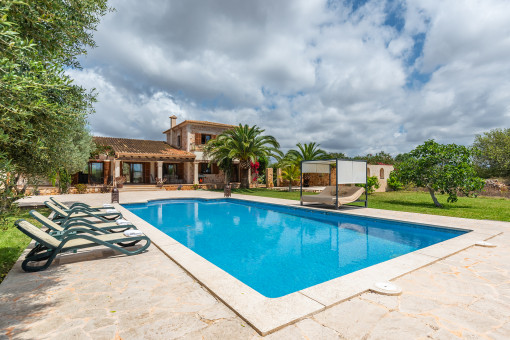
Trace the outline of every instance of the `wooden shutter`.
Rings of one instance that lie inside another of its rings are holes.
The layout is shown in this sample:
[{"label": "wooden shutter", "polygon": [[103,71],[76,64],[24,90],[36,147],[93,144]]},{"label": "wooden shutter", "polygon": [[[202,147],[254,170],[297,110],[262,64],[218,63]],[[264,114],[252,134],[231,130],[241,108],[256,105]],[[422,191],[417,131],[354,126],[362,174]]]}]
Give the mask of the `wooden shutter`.
[{"label": "wooden shutter", "polygon": [[176,172],[179,180],[180,179],[184,179],[184,163],[179,163],[181,164],[176,164]]},{"label": "wooden shutter", "polygon": [[103,170],[104,184],[107,185],[109,181],[110,173],[110,163],[112,162],[104,162],[103,165]]},{"label": "wooden shutter", "polygon": [[201,134],[199,133],[195,133],[195,145],[200,145],[201,143]]},{"label": "wooden shutter", "polygon": [[217,135],[211,135],[211,139],[216,139],[217,137]]},{"label": "wooden shutter", "polygon": [[219,174],[219,168],[217,164],[218,163],[213,163],[212,166],[211,173],[214,174]]},{"label": "wooden shutter", "polygon": [[147,163],[142,163],[143,167],[143,183],[150,183],[150,167],[151,163],[149,162],[145,162]]}]

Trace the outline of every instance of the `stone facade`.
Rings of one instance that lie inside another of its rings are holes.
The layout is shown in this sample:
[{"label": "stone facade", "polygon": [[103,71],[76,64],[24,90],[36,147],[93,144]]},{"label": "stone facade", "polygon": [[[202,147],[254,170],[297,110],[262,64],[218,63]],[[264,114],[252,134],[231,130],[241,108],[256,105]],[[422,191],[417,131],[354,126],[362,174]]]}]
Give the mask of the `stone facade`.
[{"label": "stone facade", "polygon": [[273,183],[273,168],[266,168],[265,173],[266,184],[267,188],[271,188],[274,186]]}]

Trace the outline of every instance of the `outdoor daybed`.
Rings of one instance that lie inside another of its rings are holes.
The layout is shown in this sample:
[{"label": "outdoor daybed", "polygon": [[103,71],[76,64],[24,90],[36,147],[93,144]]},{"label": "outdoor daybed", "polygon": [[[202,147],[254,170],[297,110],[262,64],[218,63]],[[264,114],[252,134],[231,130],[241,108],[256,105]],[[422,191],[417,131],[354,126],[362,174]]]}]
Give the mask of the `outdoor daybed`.
[{"label": "outdoor daybed", "polygon": [[[301,204],[306,203],[317,203],[322,204],[335,205],[336,199],[336,190],[335,186],[327,186],[322,192],[317,195],[307,195],[301,197]],[[338,206],[344,204],[351,203],[359,199],[362,194],[364,193],[365,189],[361,187],[351,186],[338,186]]]}]

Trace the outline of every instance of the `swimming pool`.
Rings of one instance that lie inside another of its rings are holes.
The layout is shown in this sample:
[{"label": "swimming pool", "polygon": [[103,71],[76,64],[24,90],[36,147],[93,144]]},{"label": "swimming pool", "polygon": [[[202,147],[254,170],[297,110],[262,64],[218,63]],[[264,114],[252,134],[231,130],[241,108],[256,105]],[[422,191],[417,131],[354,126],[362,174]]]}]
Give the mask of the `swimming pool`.
[{"label": "swimming pool", "polygon": [[232,199],[171,199],[139,204],[125,204],[124,207],[207,260],[263,295],[272,298],[280,297],[324,282],[466,233],[466,231],[333,213]]}]

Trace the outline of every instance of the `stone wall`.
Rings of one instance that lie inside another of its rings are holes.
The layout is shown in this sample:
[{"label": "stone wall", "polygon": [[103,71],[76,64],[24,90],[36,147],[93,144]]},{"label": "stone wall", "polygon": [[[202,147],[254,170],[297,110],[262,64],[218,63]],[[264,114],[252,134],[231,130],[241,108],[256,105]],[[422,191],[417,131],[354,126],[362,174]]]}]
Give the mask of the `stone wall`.
[{"label": "stone wall", "polygon": [[273,168],[266,168],[265,172],[265,176],[266,184],[267,188],[271,188],[274,186],[273,183]]},{"label": "stone wall", "polygon": [[387,179],[389,178],[390,172],[394,170],[394,169],[393,165],[368,164],[367,167],[367,176],[369,177],[373,176],[377,176],[379,182],[380,188],[375,190],[377,192],[385,192],[389,190],[390,190],[387,183]]}]

